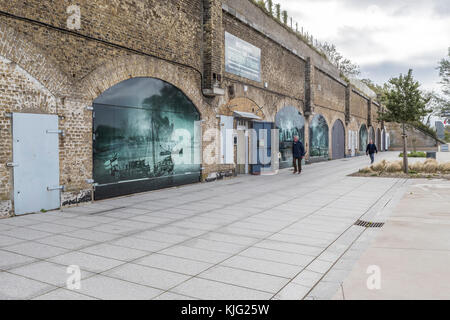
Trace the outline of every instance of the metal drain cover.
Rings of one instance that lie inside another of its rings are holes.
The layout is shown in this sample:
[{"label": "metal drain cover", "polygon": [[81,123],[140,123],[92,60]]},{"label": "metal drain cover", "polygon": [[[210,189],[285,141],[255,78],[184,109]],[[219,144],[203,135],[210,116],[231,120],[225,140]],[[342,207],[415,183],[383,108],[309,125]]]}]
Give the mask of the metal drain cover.
[{"label": "metal drain cover", "polygon": [[367,228],[382,228],[385,224],[386,223],[376,222],[372,222],[360,220],[358,220],[355,224],[355,225]]}]

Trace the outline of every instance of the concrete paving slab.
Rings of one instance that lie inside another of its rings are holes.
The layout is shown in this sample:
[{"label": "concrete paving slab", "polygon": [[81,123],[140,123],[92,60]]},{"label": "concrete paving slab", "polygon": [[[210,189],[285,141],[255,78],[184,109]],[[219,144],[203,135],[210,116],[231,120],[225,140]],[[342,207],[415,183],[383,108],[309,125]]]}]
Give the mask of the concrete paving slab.
[{"label": "concrete paving slab", "polygon": [[114,245],[105,243],[92,246],[79,250],[82,252],[112,259],[124,261],[131,261],[142,257],[148,255],[148,252],[119,246]]},{"label": "concrete paving slab", "polygon": [[230,258],[220,264],[222,266],[232,267],[232,268],[245,270],[250,271],[287,278],[291,278],[300,271],[298,266],[271,261],[263,260],[237,255]]},{"label": "concrete paving slab", "polygon": [[53,223],[49,223],[45,222],[46,223],[33,224],[26,227],[34,230],[46,232],[51,233],[68,233],[76,230],[77,228],[76,227],[72,227],[61,225],[60,225]]},{"label": "concrete paving slab", "polygon": [[103,273],[103,275],[135,283],[163,290],[167,290],[191,278],[191,276],[160,269],[150,267],[132,263],[128,263]]},{"label": "concrete paving slab", "polygon": [[149,300],[154,298],[163,292],[160,290],[137,284],[121,280],[100,275],[96,275],[82,282],[81,286],[81,290],[77,291],[79,293],[103,300]]},{"label": "concrete paving slab", "polygon": [[229,243],[219,241],[209,240],[198,238],[194,238],[196,239],[188,240],[182,244],[189,247],[202,249],[215,251],[225,253],[235,254],[247,248],[249,246]]},{"label": "concrete paving slab", "polygon": [[166,292],[153,299],[154,300],[172,301],[179,300],[199,300],[194,298],[182,295],[169,292]]},{"label": "concrete paving slab", "polygon": [[276,276],[251,271],[247,271],[240,269],[235,269],[230,267],[220,266],[216,266],[198,275],[199,278],[207,279],[226,283],[271,293],[275,293],[288,283],[289,279]]},{"label": "concrete paving slab", "polygon": [[31,263],[35,261],[36,261],[36,259],[31,257],[26,256],[15,253],[2,250],[0,250],[0,270],[7,270],[13,268]]},{"label": "concrete paving slab", "polygon": [[131,236],[132,237],[125,237],[112,241],[111,244],[117,246],[144,251],[150,253],[156,252],[172,246],[172,244],[168,243],[161,242],[143,239]]},{"label": "concrete paving slab", "polygon": [[159,253],[172,256],[189,259],[215,264],[220,262],[230,257],[231,254],[214,251],[207,250],[188,247],[186,246],[179,245],[160,251]]},{"label": "concrete paving slab", "polygon": [[318,283],[320,279],[324,276],[324,274],[308,270],[307,271],[306,269],[302,271],[294,278],[292,280],[293,283],[301,285],[305,287],[311,288]]},{"label": "concrete paving slab", "polygon": [[196,278],[194,278],[186,282],[171,290],[172,292],[186,295],[200,299],[221,300],[267,300],[271,298],[272,294],[250,289],[214,281]]},{"label": "concrete paving slab", "polygon": [[250,237],[226,234],[216,232],[212,232],[201,236],[200,239],[204,239],[208,240],[219,241],[226,243],[239,244],[237,245],[249,246],[259,240],[256,239],[251,237]]},{"label": "concrete paving slab", "polygon": [[304,255],[296,253],[278,251],[274,250],[254,247],[252,247],[240,253],[240,255],[252,258],[277,262],[288,264],[301,267],[302,266],[306,266],[316,257],[312,256]]},{"label": "concrete paving slab", "polygon": [[77,292],[59,288],[59,289],[54,290],[42,295],[32,299],[33,300],[43,300],[50,301],[54,300],[55,301],[62,300],[66,301],[75,300],[96,300],[98,299],[81,294]]},{"label": "concrete paving slab", "polygon": [[57,288],[54,286],[50,285],[37,281],[33,280],[9,273],[5,272],[0,272],[0,300],[25,300],[35,298],[33,297],[38,296]]},{"label": "concrete paving slab", "polygon": [[0,233],[0,248],[3,247],[20,243],[26,241],[26,240],[21,239],[10,236],[2,235]]},{"label": "concrete paving slab", "polygon": [[135,260],[134,263],[137,264],[165,270],[179,273],[194,276],[200,273],[213,266],[213,264],[211,263],[202,262],[198,261],[160,254],[152,254],[145,257]]},{"label": "concrete paving slab", "polygon": [[287,285],[279,292],[272,298],[275,300],[302,300],[308,292],[310,289],[301,285],[294,283],[290,283]]},{"label": "concrete paving slab", "polygon": [[46,237],[52,235],[52,233],[40,231],[22,227],[18,227],[18,228],[11,229],[6,231],[2,231],[1,234],[5,236],[10,236],[21,239],[26,240],[34,240]]},{"label": "concrete paving slab", "polygon": [[71,252],[66,254],[61,255],[48,259],[48,261],[67,266],[74,265],[79,266],[81,270],[85,270],[91,272],[98,273],[103,272],[118,266],[125,263],[123,261],[107,258],[81,252]]},{"label": "concrete paving slab", "polygon": [[48,237],[36,240],[36,242],[52,246],[70,250],[78,250],[86,247],[91,246],[96,243],[93,241],[85,240],[77,238],[67,236],[63,235],[53,235]]},{"label": "concrete paving slab", "polygon": [[[67,266],[57,264],[44,261],[39,261],[28,265],[8,270],[8,272],[31,279],[56,286],[60,287],[65,286],[70,275],[67,271]],[[81,281],[93,275],[92,273],[82,270],[81,271]]]},{"label": "concrete paving slab", "polygon": [[101,242],[110,241],[119,237],[120,237],[120,235],[103,232],[97,231],[95,231],[91,229],[80,229],[75,231],[68,234],[69,236],[81,239],[88,240],[96,242]]},{"label": "concrete paving slab", "polygon": [[21,243],[10,246],[3,247],[2,249],[6,251],[12,252],[34,258],[43,259],[52,257],[68,252],[68,250],[61,248],[35,242],[28,241],[28,242]]},{"label": "concrete paving slab", "polygon": [[[180,243],[185,241],[188,239],[192,238],[191,236],[175,234],[153,230],[149,230],[151,231],[146,231],[134,234],[132,237],[135,237],[141,239],[155,241],[172,244]],[[167,232],[167,229],[163,230]]]}]

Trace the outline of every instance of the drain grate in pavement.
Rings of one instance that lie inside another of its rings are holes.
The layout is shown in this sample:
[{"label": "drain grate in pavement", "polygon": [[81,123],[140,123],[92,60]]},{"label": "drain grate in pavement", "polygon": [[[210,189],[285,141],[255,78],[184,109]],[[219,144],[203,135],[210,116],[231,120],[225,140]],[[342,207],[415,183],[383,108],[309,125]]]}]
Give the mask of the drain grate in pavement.
[{"label": "drain grate in pavement", "polygon": [[368,228],[381,228],[386,224],[384,223],[376,222],[372,222],[360,220],[358,220],[355,224],[355,225]]}]

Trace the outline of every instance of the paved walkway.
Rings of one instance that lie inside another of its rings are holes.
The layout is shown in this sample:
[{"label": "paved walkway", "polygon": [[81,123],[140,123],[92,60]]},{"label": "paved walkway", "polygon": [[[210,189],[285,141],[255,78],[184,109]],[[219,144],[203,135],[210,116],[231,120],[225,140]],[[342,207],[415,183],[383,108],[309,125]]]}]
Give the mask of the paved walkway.
[{"label": "paved walkway", "polygon": [[[313,164],[306,167],[303,176],[293,175],[288,169],[275,176],[247,176],[206,184],[199,184],[104,201],[64,210],[0,220],[0,299],[267,299],[328,299],[333,297],[370,241],[380,229],[368,229],[353,225],[359,219],[384,221],[407,187],[405,180],[397,179],[347,177],[347,175],[366,165],[367,157]],[[82,273],[81,289],[71,291],[66,289],[67,266],[80,266]],[[384,153],[380,157],[397,159],[398,153]]]},{"label": "paved walkway", "polygon": [[[446,181],[414,180],[411,185],[385,226],[368,250],[363,255],[356,265],[348,279],[343,284],[340,291],[334,298],[339,299],[450,299],[450,183]],[[367,286],[368,275],[367,271],[370,266],[377,266],[379,274],[379,287]]]}]

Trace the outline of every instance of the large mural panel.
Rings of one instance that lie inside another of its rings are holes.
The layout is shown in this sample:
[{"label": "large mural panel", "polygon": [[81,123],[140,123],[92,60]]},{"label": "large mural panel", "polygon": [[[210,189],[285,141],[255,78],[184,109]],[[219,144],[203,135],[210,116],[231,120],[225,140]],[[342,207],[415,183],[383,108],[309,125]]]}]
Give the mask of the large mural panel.
[{"label": "large mural panel", "polygon": [[280,164],[280,168],[287,168],[293,166],[293,158],[292,149],[294,138],[295,136],[299,136],[300,141],[305,145],[305,122],[304,118],[296,108],[291,106],[282,108],[277,114],[276,117],[276,126],[279,131],[279,148],[281,155]]},{"label": "large mural panel", "polygon": [[363,124],[360,129],[359,136],[359,149],[361,152],[365,152],[368,144],[368,132],[367,128],[365,124]]},{"label": "large mural panel", "polygon": [[198,181],[200,176],[200,148],[197,140],[200,116],[192,102],[177,88],[158,79],[150,78],[133,78],[120,83],[106,91],[94,101],[94,179],[97,184],[96,191],[96,198],[102,198],[143,191]]},{"label": "large mural panel", "polygon": [[325,119],[322,115],[315,115],[310,124],[310,132],[309,130],[310,138],[310,144],[309,148],[311,157],[315,157],[328,158],[329,156],[329,129]]}]

